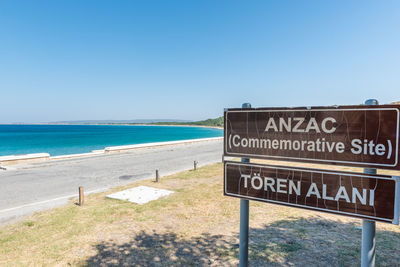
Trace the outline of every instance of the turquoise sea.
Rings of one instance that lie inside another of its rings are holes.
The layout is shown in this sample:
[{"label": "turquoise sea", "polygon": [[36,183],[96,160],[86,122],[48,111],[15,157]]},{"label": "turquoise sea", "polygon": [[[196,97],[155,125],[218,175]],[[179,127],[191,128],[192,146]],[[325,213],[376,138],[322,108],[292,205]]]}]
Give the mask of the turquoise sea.
[{"label": "turquoise sea", "polygon": [[39,153],[43,152],[48,153],[52,156],[91,152],[93,150],[104,149],[104,147],[166,141],[172,141],[223,136],[223,130],[210,128],[198,127],[180,127],[158,126],[139,126],[105,125],[0,125],[0,156],[11,155],[16,155],[32,153]]}]

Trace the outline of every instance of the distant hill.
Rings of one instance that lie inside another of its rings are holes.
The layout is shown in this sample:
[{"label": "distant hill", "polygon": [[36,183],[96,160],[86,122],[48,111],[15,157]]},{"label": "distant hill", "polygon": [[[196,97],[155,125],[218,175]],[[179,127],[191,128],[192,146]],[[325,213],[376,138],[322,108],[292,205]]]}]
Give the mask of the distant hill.
[{"label": "distant hill", "polygon": [[163,119],[137,119],[135,120],[85,120],[69,121],[65,121],[49,122],[49,124],[150,124],[159,122],[163,123],[170,122],[177,122],[182,123],[191,122],[187,120],[183,120]]},{"label": "distant hill", "polygon": [[198,121],[179,120],[163,119],[147,119],[125,120],[86,120],[68,121],[64,121],[50,122],[45,124],[59,124],[78,125],[76,124],[83,125],[90,125],[95,124],[102,125],[117,124],[115,125],[123,124],[127,124],[134,125],[139,124],[162,125],[185,125],[189,126],[191,125],[217,127],[223,127],[224,121],[223,116],[218,118]]},{"label": "distant hill", "polygon": [[222,116],[214,119],[209,119],[200,121],[188,122],[160,122],[152,123],[150,124],[157,125],[191,125],[206,126],[219,127],[223,127],[224,125],[224,117]]}]

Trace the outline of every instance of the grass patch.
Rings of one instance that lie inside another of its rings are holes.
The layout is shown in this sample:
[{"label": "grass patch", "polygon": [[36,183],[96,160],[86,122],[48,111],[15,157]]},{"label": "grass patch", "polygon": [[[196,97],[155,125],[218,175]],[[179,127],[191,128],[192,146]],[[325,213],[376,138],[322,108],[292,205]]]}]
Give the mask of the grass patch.
[{"label": "grass patch", "polygon": [[[37,213],[23,221],[12,225],[2,226],[0,230],[0,266],[49,266],[58,265],[87,266],[109,265],[168,266],[213,265],[236,266],[238,261],[239,199],[223,196],[222,164],[215,164],[192,171],[187,171],[165,177],[158,183],[148,180],[117,188],[105,193],[100,193],[87,196],[83,207],[75,205],[73,199],[68,205],[51,210]],[[250,202],[250,238],[249,249],[250,265],[257,266],[275,265],[280,266],[324,266],[359,265],[361,232],[355,227],[360,224],[359,220],[257,202]],[[377,223],[377,266],[395,266],[400,260],[400,229],[396,226]],[[107,194],[139,185],[145,185],[174,191],[175,193],[165,198],[140,205],[104,198]]]},{"label": "grass patch", "polygon": [[278,244],[278,245],[282,252],[287,253],[291,253],[301,249],[302,247],[302,245],[301,244],[294,241],[291,241],[291,242],[280,244]]},{"label": "grass patch", "polygon": [[30,227],[34,226],[34,222],[32,221],[26,221],[22,223],[24,224],[23,225]]}]

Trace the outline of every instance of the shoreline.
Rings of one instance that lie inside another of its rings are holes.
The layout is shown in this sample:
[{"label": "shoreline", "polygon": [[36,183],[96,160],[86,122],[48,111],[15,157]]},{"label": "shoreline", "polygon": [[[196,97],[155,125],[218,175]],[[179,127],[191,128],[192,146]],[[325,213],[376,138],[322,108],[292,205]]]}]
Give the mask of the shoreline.
[{"label": "shoreline", "polygon": [[[155,126],[172,127],[194,127],[205,128],[218,129],[222,130],[225,128],[223,127],[217,126],[213,126],[197,125],[167,125],[161,124],[163,125],[147,124],[136,124],[136,125],[141,126]],[[131,125],[134,126],[136,126],[135,125]]]},{"label": "shoreline", "polygon": [[96,156],[105,155],[116,153],[125,153],[134,150],[142,148],[149,148],[165,146],[172,146],[184,144],[190,144],[194,143],[214,141],[223,139],[223,137],[213,137],[209,138],[204,138],[181,140],[172,141],[156,142],[117,146],[106,147],[100,150],[95,150],[86,153],[72,154],[53,156],[48,153],[35,153],[18,155],[14,155],[0,156],[0,170],[8,170],[10,165],[14,165],[35,163],[78,158],[83,158]]}]

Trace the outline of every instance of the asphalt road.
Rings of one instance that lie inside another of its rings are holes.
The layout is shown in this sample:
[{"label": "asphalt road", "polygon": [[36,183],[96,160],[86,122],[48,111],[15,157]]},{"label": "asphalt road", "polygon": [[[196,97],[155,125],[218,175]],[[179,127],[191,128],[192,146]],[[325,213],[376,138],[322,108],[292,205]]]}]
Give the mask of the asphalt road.
[{"label": "asphalt road", "polygon": [[97,192],[121,185],[128,184],[138,180],[155,177],[155,170],[158,168],[161,176],[193,168],[193,161],[197,160],[200,166],[217,162],[221,162],[222,152],[222,140],[183,144],[169,146],[137,149],[129,152],[96,156],[85,158],[53,161],[17,167],[15,170],[0,171],[0,222],[8,222],[37,211],[65,204],[70,198],[77,196],[79,186],[84,186],[85,193]]}]

